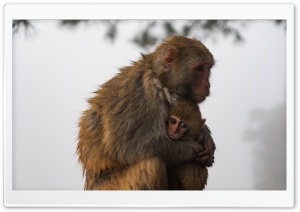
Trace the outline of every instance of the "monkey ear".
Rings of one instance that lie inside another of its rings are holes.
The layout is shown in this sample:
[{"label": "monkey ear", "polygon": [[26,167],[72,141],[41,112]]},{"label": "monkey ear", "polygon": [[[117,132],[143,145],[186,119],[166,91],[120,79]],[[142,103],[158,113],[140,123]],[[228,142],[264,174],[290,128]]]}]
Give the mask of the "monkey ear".
[{"label": "monkey ear", "polygon": [[175,47],[171,46],[168,49],[167,53],[165,54],[164,59],[163,61],[166,67],[171,68],[173,67],[174,61],[176,57],[177,53],[177,51]]}]

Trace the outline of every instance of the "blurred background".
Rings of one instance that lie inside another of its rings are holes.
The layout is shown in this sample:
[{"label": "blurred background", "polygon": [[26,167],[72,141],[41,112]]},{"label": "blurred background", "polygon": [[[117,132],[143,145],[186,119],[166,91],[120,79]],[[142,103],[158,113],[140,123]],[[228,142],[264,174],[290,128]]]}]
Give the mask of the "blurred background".
[{"label": "blurred background", "polygon": [[80,115],[88,106],[87,101],[100,86],[115,75],[121,67],[128,65],[139,58],[141,53],[149,53],[164,39],[173,34],[195,37],[203,42],[213,54],[217,62],[212,70],[211,83],[211,95],[200,107],[207,124],[211,130],[217,147],[215,163],[209,170],[209,178],[206,190],[286,190],[286,22],[279,20],[138,20],[110,20],[104,21],[88,20],[14,20],[13,26],[13,190],[83,190],[84,180],[81,167],[76,154],[77,137],[78,129],[77,125]]}]

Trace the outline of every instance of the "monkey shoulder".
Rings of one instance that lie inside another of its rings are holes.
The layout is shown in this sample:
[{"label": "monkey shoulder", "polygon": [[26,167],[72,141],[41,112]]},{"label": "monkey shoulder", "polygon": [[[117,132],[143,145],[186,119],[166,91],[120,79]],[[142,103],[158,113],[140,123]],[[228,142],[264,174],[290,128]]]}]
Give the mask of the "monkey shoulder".
[{"label": "monkey shoulder", "polygon": [[107,124],[111,125],[110,129],[110,133],[118,136],[119,139],[128,140],[128,136],[131,138],[143,133],[157,135],[157,132],[164,131],[165,126],[164,123],[167,117],[168,105],[168,99],[170,99],[170,95],[167,89],[163,87],[163,86],[152,70],[143,70],[130,67],[126,67],[114,77],[101,86],[93,100],[91,104],[97,105],[96,107],[100,108],[101,117]]},{"label": "monkey shoulder", "polygon": [[[155,114],[157,112],[162,112],[157,110],[157,108],[161,108],[167,111],[167,105],[171,98],[169,91],[165,88],[152,70],[144,70],[127,67],[127,68],[122,69],[120,73],[104,84],[103,84],[98,92],[99,104],[103,105],[102,104],[110,110],[109,112],[114,112],[111,110],[116,110],[115,113],[122,113],[122,109],[134,110],[135,112],[139,112],[138,108],[139,109],[144,109]],[[161,107],[157,107],[159,103]]]}]

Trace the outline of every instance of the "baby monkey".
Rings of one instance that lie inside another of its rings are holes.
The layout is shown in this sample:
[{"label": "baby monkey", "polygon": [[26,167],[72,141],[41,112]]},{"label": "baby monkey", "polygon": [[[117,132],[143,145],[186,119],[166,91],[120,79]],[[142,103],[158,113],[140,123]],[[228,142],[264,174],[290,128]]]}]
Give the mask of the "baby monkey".
[{"label": "baby monkey", "polygon": [[171,113],[172,115],[168,118],[167,123],[167,133],[170,138],[174,141],[183,140],[187,140],[191,139],[196,140],[197,138],[197,132],[199,136],[199,134],[201,130],[199,129],[203,129],[206,119],[203,119],[197,120],[197,116],[191,117],[187,119],[178,117],[179,116],[174,115],[176,113]]},{"label": "baby monkey", "polygon": [[[166,128],[168,136],[175,142],[179,142],[182,140],[195,140],[199,142],[199,138],[204,128],[206,119],[202,119],[202,115],[198,106],[196,102],[190,101],[180,101],[179,103],[171,107],[169,111],[169,117],[166,123]],[[207,182],[208,175],[208,171],[206,167],[200,165],[193,162],[188,162],[183,164],[167,168],[167,173],[168,171],[169,189],[174,190],[203,190]]]}]

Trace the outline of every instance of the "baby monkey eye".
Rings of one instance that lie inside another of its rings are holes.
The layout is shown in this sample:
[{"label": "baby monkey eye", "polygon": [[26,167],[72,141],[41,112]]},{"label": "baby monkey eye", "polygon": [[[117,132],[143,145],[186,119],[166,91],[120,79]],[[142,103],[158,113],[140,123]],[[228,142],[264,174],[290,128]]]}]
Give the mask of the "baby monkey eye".
[{"label": "baby monkey eye", "polygon": [[204,70],[204,69],[203,65],[196,67],[196,71],[201,72],[205,71]]},{"label": "baby monkey eye", "polygon": [[181,128],[186,129],[187,127],[187,123],[183,122],[181,122],[180,125]]},{"label": "baby monkey eye", "polygon": [[175,125],[177,122],[177,120],[173,118],[170,118],[169,121],[170,124]]}]

